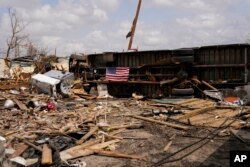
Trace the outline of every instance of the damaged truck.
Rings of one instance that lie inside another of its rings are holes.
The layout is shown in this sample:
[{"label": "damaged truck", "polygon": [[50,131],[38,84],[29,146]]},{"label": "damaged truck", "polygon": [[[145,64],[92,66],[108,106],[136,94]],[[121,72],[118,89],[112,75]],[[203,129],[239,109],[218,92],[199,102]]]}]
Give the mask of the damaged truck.
[{"label": "damaged truck", "polygon": [[176,95],[191,95],[196,92],[195,84],[196,86],[201,80],[214,86],[217,88],[228,88],[245,85],[249,82],[250,44],[230,44],[228,45],[221,45],[207,46],[169,50],[154,50],[146,51],[124,52],[109,52],[97,54],[81,55],[71,55],[69,61],[69,71],[73,73],[76,78],[81,78],[85,82],[84,86],[87,91],[98,84],[107,84],[109,94],[118,97],[122,97],[131,96],[134,92],[145,96],[154,97]]}]

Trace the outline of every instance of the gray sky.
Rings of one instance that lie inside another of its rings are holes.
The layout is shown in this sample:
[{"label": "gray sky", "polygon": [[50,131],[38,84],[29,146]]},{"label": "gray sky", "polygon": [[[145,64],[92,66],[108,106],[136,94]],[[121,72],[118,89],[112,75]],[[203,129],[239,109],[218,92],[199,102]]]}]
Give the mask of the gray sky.
[{"label": "gray sky", "polygon": [[[28,0],[0,0],[0,48],[3,53],[6,49],[6,40],[9,34],[10,28],[8,14],[8,7],[15,8],[18,15],[25,23],[29,23],[24,32],[30,35],[30,40],[37,46],[47,48],[52,53],[56,47],[59,56],[68,56],[73,52],[89,53],[111,51],[122,51],[127,49],[128,41],[125,37],[129,30],[134,16],[138,0]],[[134,40],[133,47],[142,50],[171,49],[185,47],[220,44],[239,43],[245,43],[250,37],[250,14],[249,10],[250,4],[250,0],[143,0],[140,14]]]}]

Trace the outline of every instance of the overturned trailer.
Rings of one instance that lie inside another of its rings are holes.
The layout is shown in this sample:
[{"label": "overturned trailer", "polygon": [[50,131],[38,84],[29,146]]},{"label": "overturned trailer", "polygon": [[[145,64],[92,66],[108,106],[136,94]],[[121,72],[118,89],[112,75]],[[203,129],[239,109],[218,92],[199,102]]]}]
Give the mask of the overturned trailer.
[{"label": "overturned trailer", "polygon": [[[250,45],[246,44],[232,44],[226,45],[205,46],[193,48],[188,48],[172,50],[158,50],[129,52],[112,52],[97,54],[93,54],[81,56],[72,55],[69,61],[69,70],[75,73],[75,76],[81,78],[91,86],[100,83],[108,84],[109,93],[114,96],[131,96],[132,92],[137,92],[146,96],[154,97],[162,95],[167,95],[171,94],[171,90],[176,87],[180,87],[182,81],[186,79],[198,78],[218,87],[230,87],[247,84],[249,81],[249,75]],[[105,79],[107,72],[107,68],[112,67],[129,67],[129,73],[128,80],[124,81],[109,81]]]}]

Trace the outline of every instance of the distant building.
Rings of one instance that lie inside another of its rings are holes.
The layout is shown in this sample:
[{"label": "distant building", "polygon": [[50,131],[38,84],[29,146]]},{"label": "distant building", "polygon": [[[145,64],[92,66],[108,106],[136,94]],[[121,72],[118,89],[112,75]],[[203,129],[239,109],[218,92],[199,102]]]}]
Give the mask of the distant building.
[{"label": "distant building", "polygon": [[[36,64],[35,63],[39,62],[41,66],[42,63],[44,67],[41,68],[45,68],[43,71],[45,72],[52,69],[68,71],[69,68],[68,63],[68,58],[66,57],[62,57],[46,56],[41,54],[37,54],[39,55],[27,56],[14,58],[10,60],[9,67],[6,64],[4,58],[1,58],[0,61],[0,78],[14,78],[14,74],[13,76],[14,71],[20,71],[23,73],[34,73],[41,72],[41,69],[37,70],[36,68]],[[45,58],[48,61],[44,61]],[[39,60],[42,60],[40,63]]]}]

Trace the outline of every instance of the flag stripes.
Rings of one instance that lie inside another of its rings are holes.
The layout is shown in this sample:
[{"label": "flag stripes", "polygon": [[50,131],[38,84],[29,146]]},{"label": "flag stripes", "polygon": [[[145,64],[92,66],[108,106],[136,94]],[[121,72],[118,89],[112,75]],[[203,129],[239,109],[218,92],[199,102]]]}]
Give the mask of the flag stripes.
[{"label": "flag stripes", "polygon": [[107,67],[106,70],[106,80],[113,81],[128,81],[129,73],[129,67]]}]

